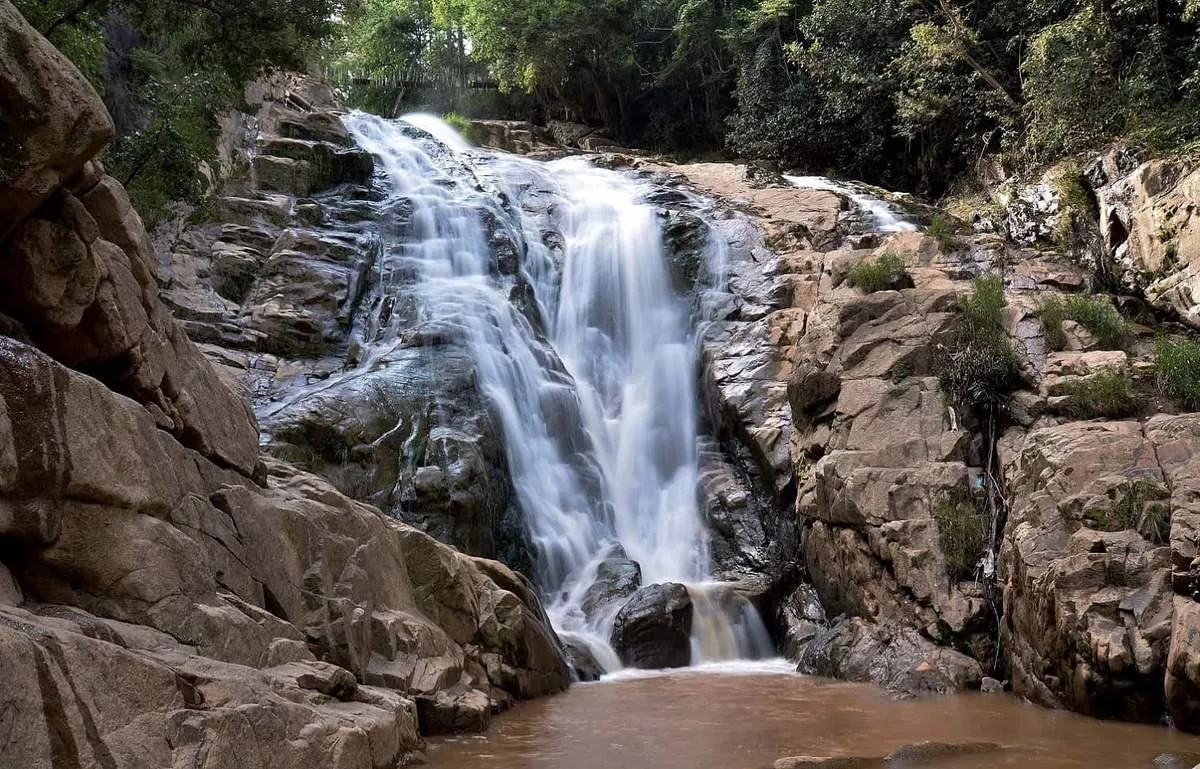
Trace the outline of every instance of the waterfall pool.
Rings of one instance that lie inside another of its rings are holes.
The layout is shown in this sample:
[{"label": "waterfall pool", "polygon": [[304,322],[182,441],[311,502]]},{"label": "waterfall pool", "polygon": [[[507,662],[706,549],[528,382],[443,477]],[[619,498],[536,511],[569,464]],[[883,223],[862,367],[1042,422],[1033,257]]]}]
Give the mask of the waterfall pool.
[{"label": "waterfall pool", "polygon": [[981,769],[999,767],[1030,769],[1172,769],[1200,764],[1200,738],[1156,726],[1103,721],[1027,704],[1005,694],[970,694],[897,701],[873,686],[835,682],[789,673],[786,664],[740,662],[666,673],[622,672],[599,683],[576,685],[562,695],[526,704],[497,718],[489,734],[431,741],[426,769],[771,769],[777,760],[791,756],[879,758],[907,745],[928,741],[950,744],[993,743],[999,747],[930,761],[879,762],[866,760],[838,768],[933,767],[940,769]]}]

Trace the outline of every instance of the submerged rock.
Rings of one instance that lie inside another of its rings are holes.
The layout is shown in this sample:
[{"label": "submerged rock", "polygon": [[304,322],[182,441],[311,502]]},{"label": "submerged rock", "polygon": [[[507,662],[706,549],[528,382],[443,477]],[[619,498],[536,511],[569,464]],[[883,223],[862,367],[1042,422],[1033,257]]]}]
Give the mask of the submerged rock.
[{"label": "submerged rock", "polygon": [[994,743],[975,742],[965,743],[947,743],[926,741],[902,746],[886,756],[880,757],[830,757],[798,756],[779,759],[774,764],[774,769],[804,769],[809,766],[821,769],[897,769],[901,767],[933,766],[960,757],[980,755],[1002,751],[1003,747]]},{"label": "submerged rock", "polygon": [[786,658],[795,662],[799,661],[808,643],[820,633],[828,622],[815,588],[810,585],[801,585],[780,603],[778,623],[783,631],[784,637],[783,651]]},{"label": "submerged rock", "polygon": [[654,669],[685,667],[691,662],[692,601],[687,588],[679,583],[652,584],[641,589],[621,608],[616,617],[611,639],[612,645],[624,665],[637,668]]}]

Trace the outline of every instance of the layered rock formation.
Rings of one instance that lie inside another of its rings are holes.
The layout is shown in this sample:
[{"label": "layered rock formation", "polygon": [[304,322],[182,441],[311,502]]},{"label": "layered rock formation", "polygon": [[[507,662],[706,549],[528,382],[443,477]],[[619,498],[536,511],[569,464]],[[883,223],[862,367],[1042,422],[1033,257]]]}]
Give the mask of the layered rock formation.
[{"label": "layered rock formation", "polygon": [[[22,20],[8,2],[0,2],[0,149],[0,627],[6,762],[25,767],[394,767],[421,747],[421,734],[485,726],[494,710],[566,687],[567,671],[537,598],[523,578],[498,563],[466,556],[343,495],[326,481],[259,454],[257,425],[244,400],[194,345],[160,300],[159,268],[149,238],[123,190],[93,159],[113,130],[101,103],[79,72]],[[256,163],[260,178],[276,171],[307,190],[363,172],[362,154],[323,150],[327,137],[288,138],[297,163]],[[336,332],[336,312],[304,307],[277,327],[257,328],[263,339],[322,339]],[[292,232],[292,248],[271,249],[279,275],[323,262],[339,282],[332,246]],[[214,298],[212,312],[186,326],[194,335],[256,332]],[[225,202],[231,210],[253,210],[252,224],[228,225],[247,238],[282,205],[260,196]],[[239,262],[266,254],[228,248],[206,266],[236,276]],[[286,280],[272,287],[281,309],[304,284]],[[277,115],[279,131],[299,131],[286,115]]]},{"label": "layered rock formation", "polygon": [[[1170,716],[1182,728],[1197,729],[1194,700],[1196,544],[1191,456],[1198,416],[1161,414],[1142,421],[1072,421],[1062,393],[1103,371],[1121,371],[1160,408],[1168,406],[1152,394],[1149,330],[1139,326],[1126,350],[1102,350],[1100,341],[1075,324],[1064,324],[1067,352],[1051,352],[1036,316],[1045,299],[1086,290],[1092,276],[1059,255],[984,233],[937,239],[916,233],[872,234],[850,200],[827,191],[795,189],[756,169],[719,164],[671,167],[637,164],[725,201],[713,224],[727,239],[728,296],[705,338],[706,366],[701,379],[718,436],[795,515],[801,530],[800,554],[810,583],[778,605],[785,647],[808,672],[873,681],[905,693],[978,686],[982,674],[1010,677],[1014,692],[1037,702],[1102,716],[1151,721]],[[1013,394],[1002,437],[949,407],[936,377],[971,277],[998,274],[1006,284],[1005,327],[1019,358],[1024,388]],[[945,509],[973,510],[985,484],[994,484],[1006,505],[999,519],[981,522],[993,545],[964,562],[947,548]],[[845,281],[850,267],[889,252],[904,257],[912,286],[866,294]],[[1159,196],[1189,199],[1186,183]]]},{"label": "layered rock formation", "polygon": [[[411,208],[387,199],[387,190],[372,179],[372,155],[355,145],[339,117],[340,103],[329,88],[309,78],[283,73],[250,86],[246,99],[258,112],[231,122],[223,143],[251,157],[248,172],[233,175],[212,219],[163,235],[163,298],[190,336],[247,391],[268,439],[267,451],[328,478],[345,494],[373,504],[470,554],[501,559],[528,572],[530,567],[499,430],[476,383],[474,363],[461,333],[423,321],[417,305],[416,275],[380,268],[380,250],[411,228]],[[364,349],[398,336],[388,354],[366,361]]]}]

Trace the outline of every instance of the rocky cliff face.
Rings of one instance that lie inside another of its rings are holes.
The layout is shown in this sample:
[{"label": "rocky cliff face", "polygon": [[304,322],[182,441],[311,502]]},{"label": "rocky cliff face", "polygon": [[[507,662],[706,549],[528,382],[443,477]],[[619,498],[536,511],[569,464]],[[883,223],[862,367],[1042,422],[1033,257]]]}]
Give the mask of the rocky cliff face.
[{"label": "rocky cliff face", "polygon": [[[189,338],[213,339],[312,351],[337,342],[339,314],[352,312],[358,287],[338,256],[358,245],[302,229],[266,231],[263,219],[316,216],[318,207],[264,195],[226,200],[229,239],[215,239],[190,265],[222,274],[231,291],[246,284],[238,270],[268,261],[258,314],[248,323],[217,293],[208,305],[186,304],[189,275],[177,259],[164,277],[140,219],[120,186],[93,158],[113,132],[101,103],[78,71],[0,1],[0,508],[0,637],[5,759],[15,766],[206,767],[396,766],[421,747],[421,734],[484,727],[495,709],[566,687],[568,674],[539,602],[523,578],[497,562],[468,557],[341,494],[326,481],[259,453],[258,426],[244,399]],[[278,112],[278,153],[255,161],[257,183],[304,191],[362,175],[369,159],[344,147],[337,123],[316,117],[297,124]],[[176,321],[158,296],[165,282],[167,302],[186,320]],[[262,360],[257,352],[230,359],[234,365]]]},{"label": "rocky cliff face", "polygon": [[[417,276],[380,267],[380,252],[411,226],[412,210],[385,205],[386,190],[373,176],[373,157],[354,143],[339,117],[340,103],[328,88],[308,78],[283,74],[249,87],[247,97],[258,112],[230,122],[223,143],[251,158],[247,173],[235,174],[212,212],[201,212],[201,222],[161,233],[163,299],[191,338],[248,394],[267,438],[266,451],[325,476],[347,495],[373,504],[471,554],[498,559],[530,571],[519,516],[498,428],[475,382],[474,362],[461,335],[422,321],[416,295]],[[364,347],[396,334],[403,338],[386,356],[366,363]]]},{"label": "rocky cliff face", "polygon": [[[1085,292],[1096,276],[1052,250],[1040,250],[991,234],[935,238],[915,232],[873,233],[852,201],[833,192],[794,188],[755,169],[718,164],[666,168],[634,162],[723,201],[716,225],[728,239],[728,301],[705,337],[706,364],[702,377],[717,434],[794,515],[801,534],[797,552],[810,583],[777,604],[787,651],[809,672],[872,681],[905,693],[977,687],[983,674],[1009,678],[1015,693],[1037,702],[1105,717],[1150,721],[1168,718],[1184,729],[1195,729],[1195,595],[1194,447],[1200,416],[1162,413],[1138,420],[1085,419],[1063,405],[1072,385],[1117,370],[1158,410],[1173,410],[1156,395],[1149,357],[1156,329],[1133,324],[1133,338],[1114,351],[1077,324],[1065,323],[1065,352],[1053,351],[1037,315],[1047,300]],[[937,379],[942,354],[973,276],[1002,275],[1005,286],[1004,326],[1018,354],[1022,383],[997,435],[949,406]],[[962,564],[944,510],[949,503],[980,498],[985,483],[996,485],[1004,511],[983,535],[993,544]],[[903,256],[912,285],[867,294],[847,282],[851,267],[889,252]],[[1157,193],[1177,218],[1189,207],[1186,174],[1178,185]]]}]

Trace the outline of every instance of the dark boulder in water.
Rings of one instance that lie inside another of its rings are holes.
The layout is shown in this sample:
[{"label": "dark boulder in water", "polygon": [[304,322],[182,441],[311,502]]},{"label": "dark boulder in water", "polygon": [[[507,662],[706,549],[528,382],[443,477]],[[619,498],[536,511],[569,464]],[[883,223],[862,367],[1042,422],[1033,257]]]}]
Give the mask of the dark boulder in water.
[{"label": "dark boulder in water", "polygon": [[611,639],[612,646],[625,666],[646,669],[685,667],[690,663],[693,608],[691,599],[686,586],[676,583],[649,585],[640,590],[621,608],[616,617]]}]

